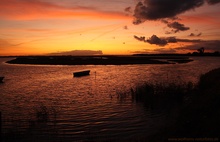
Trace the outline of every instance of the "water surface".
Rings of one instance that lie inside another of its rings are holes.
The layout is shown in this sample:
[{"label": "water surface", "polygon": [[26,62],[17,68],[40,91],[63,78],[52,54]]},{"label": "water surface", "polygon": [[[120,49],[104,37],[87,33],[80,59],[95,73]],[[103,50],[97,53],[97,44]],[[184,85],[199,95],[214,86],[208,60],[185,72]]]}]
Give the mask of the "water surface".
[{"label": "water surface", "polygon": [[[22,134],[32,131],[36,132],[32,135],[43,135],[38,139],[44,139],[56,136],[56,140],[91,140],[120,139],[132,137],[137,137],[141,135],[150,135],[158,131],[161,127],[165,127],[168,114],[161,111],[147,110],[140,104],[132,102],[129,98],[121,99],[117,98],[118,93],[129,91],[132,88],[145,82],[161,82],[165,83],[172,82],[189,82],[187,81],[197,82],[200,75],[220,66],[220,62],[219,58],[213,57],[194,57],[194,61],[186,64],[151,65],[81,65],[77,66],[47,65],[10,65],[3,62],[9,59],[0,58],[0,75],[5,76],[4,83],[0,84],[0,109],[3,119],[2,125],[3,133],[7,133],[13,130]],[[92,73],[88,76],[77,78],[73,78],[72,72],[85,69],[90,69]],[[49,117],[46,122],[41,123],[37,122],[38,117],[38,112],[47,112]]]}]

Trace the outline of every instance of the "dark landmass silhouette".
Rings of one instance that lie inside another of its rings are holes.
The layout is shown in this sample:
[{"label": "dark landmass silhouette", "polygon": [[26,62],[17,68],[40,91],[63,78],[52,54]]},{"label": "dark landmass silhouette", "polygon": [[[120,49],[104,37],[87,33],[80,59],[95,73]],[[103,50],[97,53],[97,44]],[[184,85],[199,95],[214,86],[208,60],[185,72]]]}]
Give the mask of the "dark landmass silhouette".
[{"label": "dark landmass silhouette", "polygon": [[181,63],[185,63],[193,61],[193,60],[186,56],[162,56],[156,55],[152,56],[136,55],[123,56],[109,55],[101,55],[99,56],[21,56],[7,62],[7,63],[14,64],[22,64],[51,65],[120,65],[139,64],[168,64]]}]

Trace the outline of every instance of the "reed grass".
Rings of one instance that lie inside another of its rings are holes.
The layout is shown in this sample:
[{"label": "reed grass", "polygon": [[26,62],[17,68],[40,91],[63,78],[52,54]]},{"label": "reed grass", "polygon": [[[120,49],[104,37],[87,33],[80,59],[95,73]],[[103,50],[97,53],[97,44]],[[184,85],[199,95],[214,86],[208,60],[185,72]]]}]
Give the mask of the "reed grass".
[{"label": "reed grass", "polygon": [[[148,83],[140,87],[137,87],[135,91],[133,89],[133,98],[136,102],[140,102],[146,104],[151,104],[156,101],[162,103],[161,108],[167,105],[171,105],[171,107],[176,107],[175,102],[184,102],[175,109],[178,109],[178,114],[173,123],[169,127],[163,128],[160,131],[153,135],[148,137],[144,137],[139,141],[156,141],[154,142],[168,141],[171,139],[181,140],[181,138],[191,138],[194,140],[200,139],[205,141],[207,137],[212,140],[219,141],[220,132],[220,98],[220,67],[200,76],[198,83],[194,85],[192,83],[188,83],[179,85],[177,84],[150,84]],[[163,101],[157,101],[161,99]]]},{"label": "reed grass", "polygon": [[[19,125],[18,127],[25,127],[27,128],[23,131],[16,127],[18,126],[15,124],[13,128],[6,132],[2,133],[2,137],[0,140],[0,141],[7,142],[14,142],[14,141],[18,142],[22,142],[37,141],[35,142],[42,141],[53,141],[57,140],[57,133],[58,131],[56,127],[57,119],[57,112],[54,107],[48,107],[42,104],[39,106],[38,106],[35,108],[33,113],[28,120],[22,120],[23,123],[16,121],[15,123],[19,123]],[[23,122],[28,122],[26,123]]]},{"label": "reed grass", "polygon": [[181,103],[189,99],[190,95],[196,90],[196,85],[191,82],[185,83],[150,83],[146,82],[145,84],[130,89],[130,91],[117,94],[119,99],[124,99],[128,97],[130,97],[133,103],[134,102],[139,103],[143,103],[146,105],[156,104],[160,105],[164,105],[169,104],[169,105],[174,104]]}]

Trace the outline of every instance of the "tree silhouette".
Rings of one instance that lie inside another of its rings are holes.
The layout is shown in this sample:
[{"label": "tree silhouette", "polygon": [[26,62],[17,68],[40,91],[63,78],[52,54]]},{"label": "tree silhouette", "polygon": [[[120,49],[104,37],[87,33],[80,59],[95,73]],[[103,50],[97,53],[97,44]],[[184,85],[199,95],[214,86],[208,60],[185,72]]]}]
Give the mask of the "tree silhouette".
[{"label": "tree silhouette", "polygon": [[200,53],[198,54],[203,54],[205,50],[204,47],[199,48],[197,51]]}]

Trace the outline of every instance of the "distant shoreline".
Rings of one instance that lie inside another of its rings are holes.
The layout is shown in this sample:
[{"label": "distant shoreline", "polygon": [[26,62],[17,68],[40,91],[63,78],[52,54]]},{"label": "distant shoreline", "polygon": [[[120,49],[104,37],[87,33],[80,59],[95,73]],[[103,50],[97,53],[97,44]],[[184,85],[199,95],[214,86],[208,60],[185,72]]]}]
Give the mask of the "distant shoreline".
[{"label": "distant shoreline", "polygon": [[44,65],[121,65],[140,64],[168,64],[183,63],[187,63],[193,61],[193,60],[186,56],[112,56],[108,55],[110,56],[30,56],[18,57],[15,59],[6,62],[6,63],[13,64],[25,64]]}]

